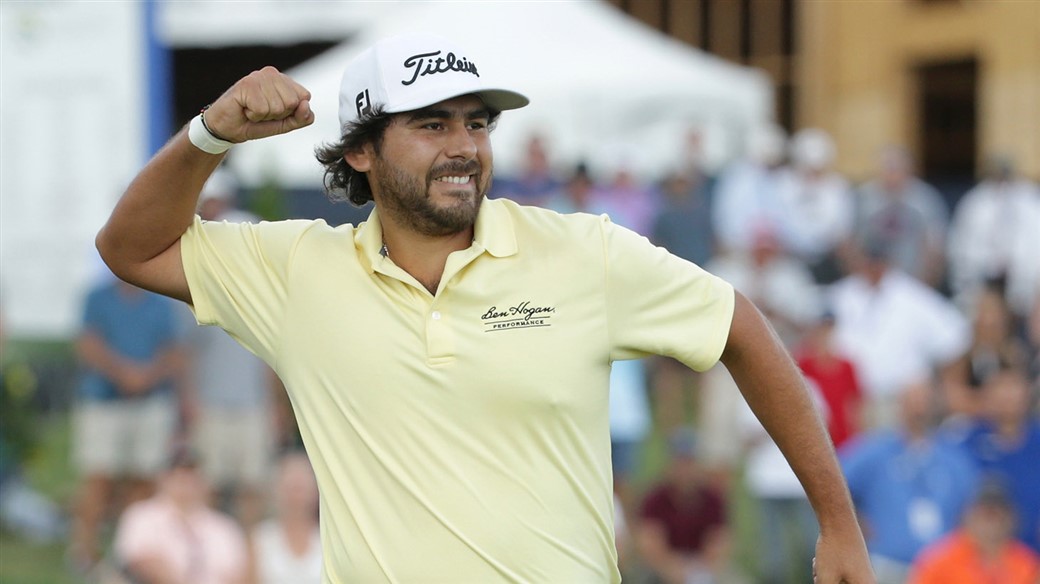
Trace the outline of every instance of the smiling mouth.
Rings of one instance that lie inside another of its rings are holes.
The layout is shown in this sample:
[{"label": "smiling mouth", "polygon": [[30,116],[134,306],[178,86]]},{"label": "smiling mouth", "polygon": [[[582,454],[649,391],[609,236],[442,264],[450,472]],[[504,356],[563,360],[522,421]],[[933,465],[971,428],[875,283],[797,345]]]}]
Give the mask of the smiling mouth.
[{"label": "smiling mouth", "polygon": [[469,183],[473,175],[464,175],[462,176],[445,176],[434,179],[434,182],[438,182],[442,183],[458,185],[464,185]]}]

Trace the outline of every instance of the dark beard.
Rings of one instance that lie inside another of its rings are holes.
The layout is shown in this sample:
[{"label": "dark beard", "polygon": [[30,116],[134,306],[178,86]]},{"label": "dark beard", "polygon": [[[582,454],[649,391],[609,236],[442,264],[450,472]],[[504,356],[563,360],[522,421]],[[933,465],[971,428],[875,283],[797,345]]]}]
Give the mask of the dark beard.
[{"label": "dark beard", "polygon": [[475,223],[480,206],[491,184],[490,176],[486,185],[477,185],[476,200],[472,200],[469,191],[453,191],[448,193],[456,202],[445,207],[435,206],[429,198],[429,188],[433,176],[447,174],[476,174],[475,180],[479,180],[480,168],[476,160],[465,163],[449,163],[433,169],[424,184],[404,171],[381,158],[376,158],[372,170],[381,187],[380,211],[401,225],[422,235],[436,237],[456,234],[472,227]]}]

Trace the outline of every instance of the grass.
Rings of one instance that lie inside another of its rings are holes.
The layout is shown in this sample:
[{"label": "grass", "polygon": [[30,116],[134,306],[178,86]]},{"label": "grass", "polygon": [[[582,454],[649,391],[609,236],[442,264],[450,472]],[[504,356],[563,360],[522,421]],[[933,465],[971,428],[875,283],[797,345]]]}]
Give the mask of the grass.
[{"label": "grass", "polygon": [[[66,542],[41,545],[25,541],[10,533],[0,532],[0,584],[79,584],[66,568],[64,559]],[[26,480],[36,489],[68,509],[76,484],[76,478],[69,462],[69,429],[68,416],[58,415],[42,421],[42,443],[38,451],[26,468]]]},{"label": "grass", "polygon": [[3,532],[0,536],[0,584],[78,584],[65,567],[64,562],[65,543],[60,543],[42,545],[32,544]]}]

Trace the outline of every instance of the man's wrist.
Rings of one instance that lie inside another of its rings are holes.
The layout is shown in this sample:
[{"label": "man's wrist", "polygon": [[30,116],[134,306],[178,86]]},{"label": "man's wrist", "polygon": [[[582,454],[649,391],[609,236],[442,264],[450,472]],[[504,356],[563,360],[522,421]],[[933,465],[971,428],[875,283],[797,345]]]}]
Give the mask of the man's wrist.
[{"label": "man's wrist", "polygon": [[234,143],[218,137],[211,132],[206,125],[203,117],[205,113],[201,113],[189,122],[188,135],[189,139],[194,146],[207,153],[216,155],[225,153]]},{"label": "man's wrist", "polygon": [[213,130],[206,119],[206,112],[211,108],[212,104],[208,104],[201,109],[199,115],[204,128],[208,131],[210,135],[219,140],[235,143],[233,141],[226,138],[221,134]]}]

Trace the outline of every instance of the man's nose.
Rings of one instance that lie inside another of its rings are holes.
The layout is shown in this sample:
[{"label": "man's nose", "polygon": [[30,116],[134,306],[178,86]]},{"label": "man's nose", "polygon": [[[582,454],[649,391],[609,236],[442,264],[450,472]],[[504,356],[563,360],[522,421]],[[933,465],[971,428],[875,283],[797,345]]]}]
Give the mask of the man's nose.
[{"label": "man's nose", "polygon": [[454,158],[470,159],[475,158],[477,151],[477,144],[469,130],[468,124],[454,124],[449,128],[445,155]]}]

